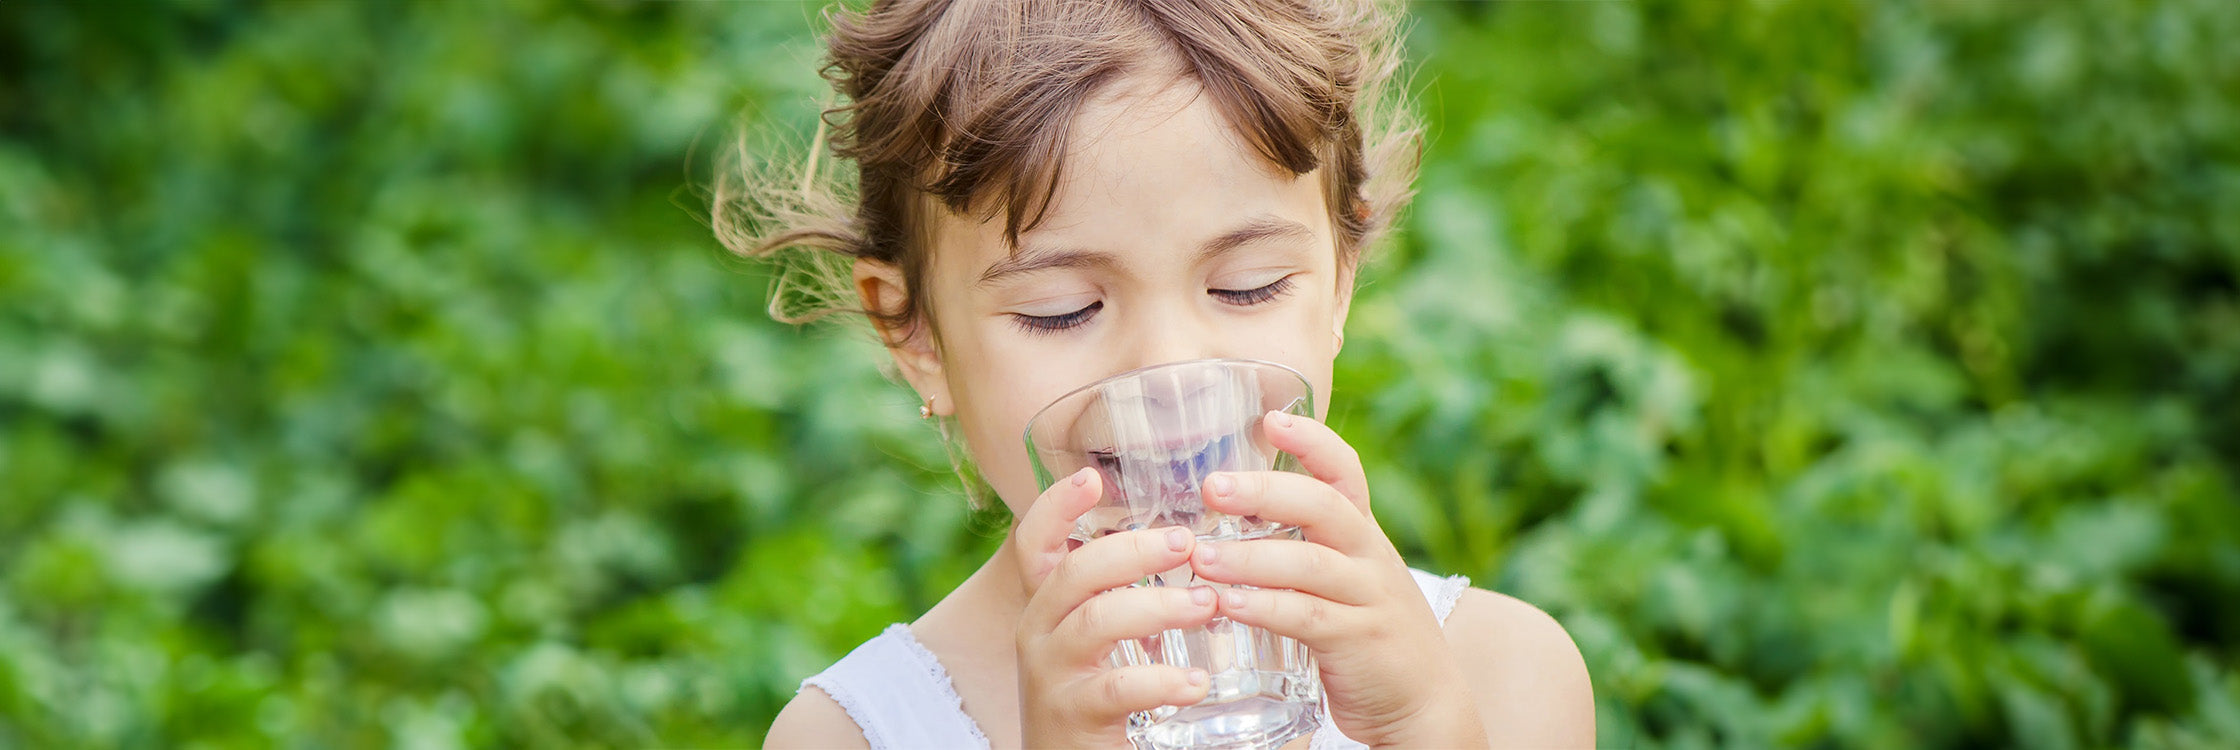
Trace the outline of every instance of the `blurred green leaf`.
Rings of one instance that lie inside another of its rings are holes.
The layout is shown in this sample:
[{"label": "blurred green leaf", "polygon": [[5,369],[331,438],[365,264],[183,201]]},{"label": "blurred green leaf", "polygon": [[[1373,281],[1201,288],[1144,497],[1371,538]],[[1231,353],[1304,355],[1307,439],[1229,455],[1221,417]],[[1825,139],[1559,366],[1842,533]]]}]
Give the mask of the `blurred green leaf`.
[{"label": "blurred green leaf", "polygon": [[[826,100],[813,2],[600,4],[0,4],[0,747],[753,746],[799,683],[883,627],[921,614],[987,557],[999,539],[973,522],[937,438],[860,329],[780,327],[763,314],[769,271],[726,258],[699,219],[715,153],[733,125],[805,135]],[[1409,560],[1547,608],[1581,645],[1597,687],[1599,740],[1612,747],[2240,746],[2240,210],[2240,5],[2218,0],[2068,3],[1420,3],[1407,42],[1429,131],[1417,201],[1362,275],[1329,414],[1369,466],[1379,519]]]}]

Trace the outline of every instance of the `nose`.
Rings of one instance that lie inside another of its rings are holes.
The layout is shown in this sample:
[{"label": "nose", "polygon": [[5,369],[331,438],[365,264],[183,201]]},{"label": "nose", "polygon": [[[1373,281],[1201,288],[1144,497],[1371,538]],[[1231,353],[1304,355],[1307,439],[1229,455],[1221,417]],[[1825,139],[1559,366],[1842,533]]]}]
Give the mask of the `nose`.
[{"label": "nose", "polygon": [[[1219,334],[1219,321],[1210,319],[1213,313],[1194,300],[1174,299],[1152,308],[1141,309],[1134,320],[1127,321],[1131,328],[1126,345],[1130,369],[1183,361],[1234,356]],[[1214,406],[1209,402],[1232,398],[1229,374],[1218,368],[1184,368],[1168,368],[1142,380],[1140,396],[1150,408],[1192,413]]]},{"label": "nose", "polygon": [[1130,369],[1178,361],[1225,356],[1217,340],[1215,321],[1207,319],[1207,314],[1195,300],[1166,300],[1164,304],[1141,306],[1127,323],[1130,329],[1125,357]]},{"label": "nose", "polygon": [[1206,401],[1228,395],[1230,374],[1216,367],[1186,367],[1163,368],[1143,378],[1141,395],[1149,407],[1156,409],[1177,410],[1204,408]]},{"label": "nose", "polygon": [[1134,376],[1111,381],[1099,388],[1103,410],[1099,415],[1115,445],[1159,451],[1200,450],[1208,440],[1236,429],[1263,408],[1261,393],[1251,372],[1228,366],[1191,362],[1182,364],[1162,363]]}]

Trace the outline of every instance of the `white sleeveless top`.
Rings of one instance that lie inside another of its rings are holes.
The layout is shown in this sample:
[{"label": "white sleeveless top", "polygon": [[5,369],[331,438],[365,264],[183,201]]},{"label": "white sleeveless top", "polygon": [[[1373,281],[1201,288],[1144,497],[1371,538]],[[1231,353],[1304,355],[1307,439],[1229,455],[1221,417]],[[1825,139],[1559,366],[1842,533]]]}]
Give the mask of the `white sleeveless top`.
[{"label": "white sleeveless top", "polygon": [[[990,746],[985,735],[964,709],[942,664],[912,636],[906,624],[893,624],[821,673],[802,681],[801,688],[818,687],[839,704],[856,723],[873,750],[897,748],[955,748],[982,750]],[[1464,576],[1440,577],[1410,568],[1411,574],[1442,623],[1469,582]],[[1311,750],[1349,750],[1367,747],[1342,736],[1326,712],[1310,743]]]}]

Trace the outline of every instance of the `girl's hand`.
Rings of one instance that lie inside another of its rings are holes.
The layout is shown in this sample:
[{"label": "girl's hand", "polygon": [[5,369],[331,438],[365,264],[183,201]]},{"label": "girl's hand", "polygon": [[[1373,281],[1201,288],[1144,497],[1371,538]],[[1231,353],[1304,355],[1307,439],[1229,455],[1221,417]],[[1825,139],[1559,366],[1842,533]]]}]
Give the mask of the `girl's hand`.
[{"label": "girl's hand", "polygon": [[1022,731],[1026,747],[1124,747],[1127,714],[1164,705],[1192,705],[1206,696],[1205,672],[1164,666],[1107,667],[1106,659],[1119,640],[1149,636],[1165,629],[1199,626],[1213,617],[1216,597],[1209,587],[1122,588],[1147,576],[1183,567],[1195,545],[1194,535],[1180,527],[1119,532],[1087,542],[1074,549],[1068,535],[1078,519],[1101,495],[1101,476],[1086,468],[1045,491],[1029,508],[1012,531],[1011,546],[1030,595],[1016,630]]},{"label": "girl's hand", "polygon": [[1325,424],[1272,411],[1262,425],[1273,446],[1296,457],[1310,476],[1278,471],[1225,473],[1209,477],[1202,490],[1209,509],[1301,526],[1305,541],[1274,539],[1199,544],[1190,562],[1198,576],[1209,580],[1276,590],[1224,589],[1218,607],[1230,619],[1293,637],[1315,652],[1334,722],[1349,738],[1374,746],[1445,747],[1484,746],[1487,740],[1466,682],[1448,649],[1439,624],[1401,558],[1370,513],[1366,480],[1357,453]]}]

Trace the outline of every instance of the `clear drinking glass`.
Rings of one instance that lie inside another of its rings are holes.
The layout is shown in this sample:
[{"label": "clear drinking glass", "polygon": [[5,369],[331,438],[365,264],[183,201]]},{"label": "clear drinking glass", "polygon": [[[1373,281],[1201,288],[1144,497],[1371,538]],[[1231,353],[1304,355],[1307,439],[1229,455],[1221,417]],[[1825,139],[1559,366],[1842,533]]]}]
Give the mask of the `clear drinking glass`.
[{"label": "clear drinking glass", "polygon": [[[1202,480],[1214,471],[1301,470],[1293,458],[1272,448],[1260,430],[1263,414],[1277,410],[1313,419],[1312,389],[1299,372],[1275,363],[1238,359],[1209,359],[1169,363],[1129,371],[1077,389],[1042,409],[1029,423],[1025,441],[1042,489],[1088,465],[1101,474],[1104,497],[1079,520],[1072,536],[1081,542],[1119,531],[1182,525],[1205,541],[1301,537],[1298,527],[1208,511],[1199,493]],[[1127,734],[1139,748],[1272,748],[1318,727],[1324,695],[1311,653],[1293,639],[1218,617],[1203,627],[1167,630],[1149,637],[1120,642],[1111,658],[1114,665],[1162,664],[1207,671],[1209,696],[1193,706],[1167,706],[1130,715]],[[1197,579],[1188,564],[1138,581],[1135,586],[1227,586]]]}]

